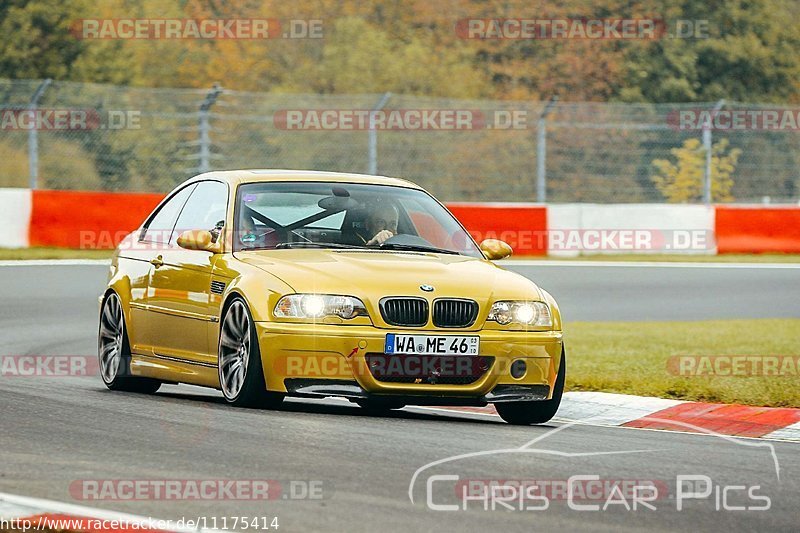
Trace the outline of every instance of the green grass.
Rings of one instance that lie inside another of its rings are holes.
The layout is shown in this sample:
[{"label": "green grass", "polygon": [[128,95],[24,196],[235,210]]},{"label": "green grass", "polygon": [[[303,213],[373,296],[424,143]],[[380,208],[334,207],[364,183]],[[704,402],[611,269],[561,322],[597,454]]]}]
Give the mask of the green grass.
[{"label": "green grass", "polygon": [[35,247],[24,249],[16,249],[0,248],[0,260],[22,260],[45,259],[107,259],[111,257],[113,250],[84,250],[60,248]]},{"label": "green grass", "polygon": [[522,259],[548,261],[620,261],[671,262],[712,262],[775,263],[800,263],[800,254],[771,254],[733,254],[711,255],[688,255],[666,254],[616,254],[590,255],[573,257],[541,256],[512,256],[512,259]]},{"label": "green grass", "polygon": [[800,319],[759,319],[686,322],[621,322],[595,323],[577,322],[565,324],[565,341],[568,355],[567,390],[600,391],[688,400],[779,407],[800,407],[800,379],[799,375],[742,377],[720,376],[685,377],[674,375],[666,368],[670,356],[743,355],[800,355]]}]

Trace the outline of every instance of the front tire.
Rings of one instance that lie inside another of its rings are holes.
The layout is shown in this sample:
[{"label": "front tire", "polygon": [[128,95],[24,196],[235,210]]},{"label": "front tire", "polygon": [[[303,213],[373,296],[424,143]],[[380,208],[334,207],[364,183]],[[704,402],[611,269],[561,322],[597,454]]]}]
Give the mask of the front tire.
[{"label": "front tire", "polygon": [[131,353],[122,306],[119,296],[115,293],[110,293],[104,301],[100,317],[98,340],[98,354],[100,374],[106,386],[111,390],[153,394],[160,388],[161,382],[155,379],[136,377],[132,376],[130,368]]},{"label": "front tire", "polygon": [[562,346],[562,350],[559,369],[553,392],[552,399],[541,401],[513,402],[498,402],[495,406],[498,413],[503,420],[510,424],[517,425],[523,425],[542,424],[547,422],[554,417],[560,405],[564,387],[566,367],[565,351]]},{"label": "front tire", "polygon": [[229,404],[240,407],[264,407],[273,408],[279,406],[283,399],[282,394],[267,391],[256,330],[248,308],[242,298],[235,298],[227,308],[221,325],[218,352],[218,372],[221,390],[225,399]]}]

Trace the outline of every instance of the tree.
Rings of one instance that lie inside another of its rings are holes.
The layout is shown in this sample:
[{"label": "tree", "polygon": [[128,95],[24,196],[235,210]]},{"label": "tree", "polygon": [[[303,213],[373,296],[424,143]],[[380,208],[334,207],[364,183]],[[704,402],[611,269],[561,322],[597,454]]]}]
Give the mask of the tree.
[{"label": "tree", "polygon": [[[800,14],[800,4],[792,0],[717,0],[713,2],[698,2],[694,0],[676,0],[663,7],[660,13],[667,22],[667,32],[675,34],[678,30],[678,21],[682,21],[683,30],[691,29],[692,36],[687,38],[664,37],[641,46],[628,46],[625,51],[625,82],[616,99],[629,102],[710,102],[724,98],[730,101],[793,102],[800,100],[800,87],[797,82],[800,77],[800,37],[789,20],[795,20]],[[695,24],[699,21],[703,24],[698,28]]]},{"label": "tree", "polygon": [[[662,159],[653,160],[652,164],[655,171],[651,178],[657,188],[669,202],[682,203],[702,200],[704,188],[704,178],[706,151],[697,138],[686,139],[680,148],[674,148],[670,151],[675,158],[675,163]],[[728,150],[728,139],[723,139],[712,146],[711,170],[711,191],[713,201],[730,201],[734,199],[732,194],[733,180],[732,176],[742,150],[736,148]]]},{"label": "tree", "polygon": [[85,0],[64,1],[60,0],[6,0],[0,4],[0,33],[3,37],[0,41],[0,77],[19,79],[30,78],[34,79],[51,78],[59,81],[66,80],[127,84],[131,81],[129,57],[124,50],[124,43],[117,41],[89,41],[78,38],[76,31],[81,19],[93,14]]}]

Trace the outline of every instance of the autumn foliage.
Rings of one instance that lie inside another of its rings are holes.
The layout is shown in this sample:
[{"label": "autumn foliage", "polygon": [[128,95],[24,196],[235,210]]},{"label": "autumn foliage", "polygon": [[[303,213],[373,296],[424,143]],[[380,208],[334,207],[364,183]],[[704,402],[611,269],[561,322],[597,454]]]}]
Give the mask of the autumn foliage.
[{"label": "autumn foliage", "polygon": [[[155,87],[208,87],[216,81],[233,90],[325,94],[392,93],[443,97],[544,100],[555,94],[566,101],[685,102],[714,100],[797,102],[800,96],[800,37],[790,22],[800,16],[800,4],[791,0],[720,0],[716,2],[639,0],[549,0],[441,1],[277,0],[102,0],[7,0],[0,5],[0,78],[46,78]],[[322,39],[174,39],[90,40],[75,38],[75,24],[84,19],[274,19],[283,22],[317,20],[322,24]],[[655,19],[664,23],[664,34],[657,39],[601,40],[569,39],[466,39],[455,30],[459,21],[478,19]],[[703,32],[674,39],[681,25],[702,24]]]}]

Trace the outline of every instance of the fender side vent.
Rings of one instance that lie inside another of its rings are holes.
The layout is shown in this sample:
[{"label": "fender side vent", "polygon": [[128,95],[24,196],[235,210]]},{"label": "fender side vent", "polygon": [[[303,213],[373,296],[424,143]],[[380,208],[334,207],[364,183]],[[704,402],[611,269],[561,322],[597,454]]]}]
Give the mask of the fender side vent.
[{"label": "fender side vent", "polygon": [[214,280],[216,281],[211,281],[210,292],[216,294],[223,294],[226,284],[225,282]]}]

